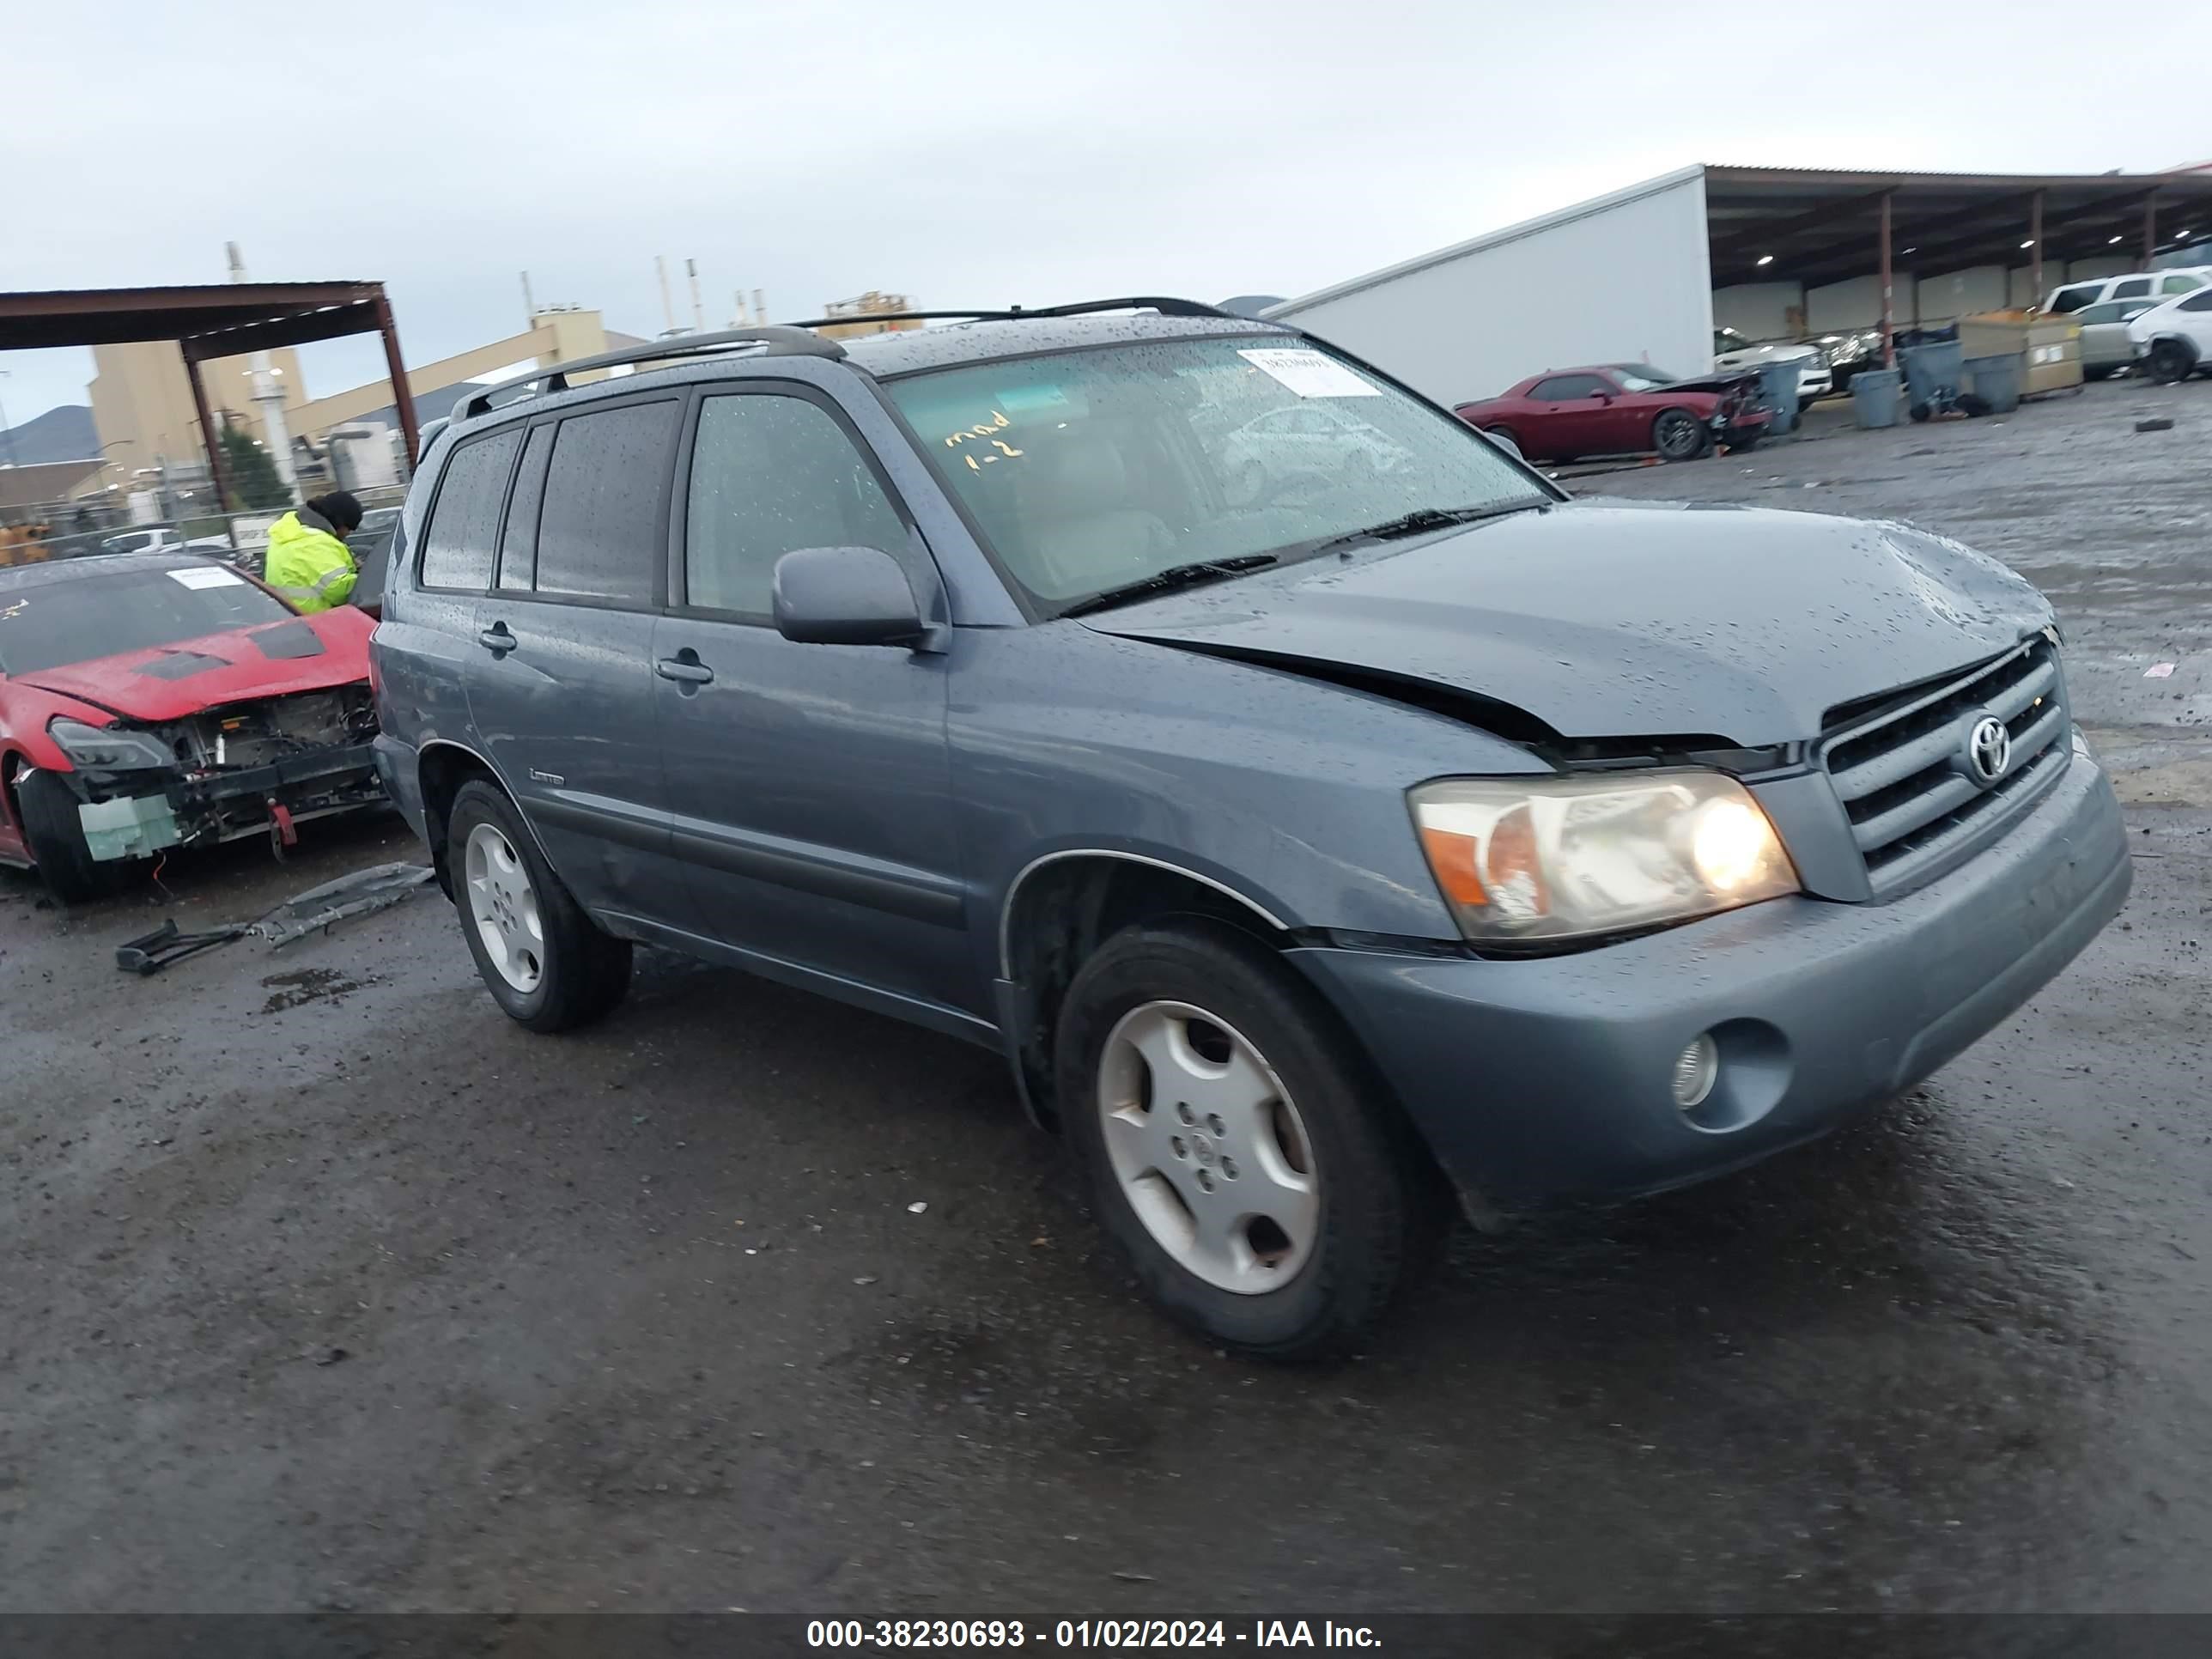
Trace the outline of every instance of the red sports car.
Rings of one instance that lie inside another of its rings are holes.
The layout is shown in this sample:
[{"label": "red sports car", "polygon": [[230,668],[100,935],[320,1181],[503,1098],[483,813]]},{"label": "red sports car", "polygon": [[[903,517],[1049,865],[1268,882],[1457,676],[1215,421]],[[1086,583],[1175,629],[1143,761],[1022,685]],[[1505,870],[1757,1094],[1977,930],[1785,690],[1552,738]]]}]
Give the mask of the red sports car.
[{"label": "red sports car", "polygon": [[35,868],[58,897],[72,902],[97,895],[122,868],[174,847],[198,847],[263,831],[288,842],[296,823],[380,800],[369,744],[375,732],[366,651],[374,621],[351,606],[302,617],[258,583],[214,559],[170,552],[94,556],[0,569],[0,862]]},{"label": "red sports car", "polygon": [[1688,380],[1675,379],[1646,363],[1555,370],[1528,378],[1498,398],[1458,405],[1455,412],[1470,424],[1510,439],[1528,459],[1560,463],[1590,455],[1656,453],[1664,460],[1686,460],[1705,454],[1717,442],[1735,450],[1747,449],[1765,435],[1771,416],[1759,398],[1757,375],[1734,372]]}]

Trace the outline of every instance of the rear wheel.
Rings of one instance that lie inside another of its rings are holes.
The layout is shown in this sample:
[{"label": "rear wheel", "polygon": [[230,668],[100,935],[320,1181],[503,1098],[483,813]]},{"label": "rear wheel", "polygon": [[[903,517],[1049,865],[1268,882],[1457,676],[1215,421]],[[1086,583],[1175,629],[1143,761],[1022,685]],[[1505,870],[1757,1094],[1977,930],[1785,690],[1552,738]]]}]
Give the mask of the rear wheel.
[{"label": "rear wheel", "polygon": [[1704,454],[1710,441],[1705,427],[1690,412],[1679,409],[1664,410],[1653,420],[1652,448],[1666,461],[1682,461],[1695,459]]},{"label": "rear wheel", "polygon": [[86,841],[76,798],[58,776],[43,770],[29,770],[20,776],[14,787],[22,828],[38,873],[54,898],[64,903],[84,903],[112,891],[118,884],[118,866],[94,860]]},{"label": "rear wheel", "polygon": [[1185,923],[1130,927],[1107,941],[1078,973],[1061,1010],[1054,1056],[1059,1094],[1103,1226],[1124,1251],[1140,1284],[1167,1312],[1224,1346],[1274,1358],[1309,1358],[1352,1345],[1383,1314],[1413,1267],[1426,1260],[1446,1214],[1433,1171],[1328,1007],[1266,947],[1225,927]]},{"label": "rear wheel", "polygon": [[586,915],[539,854],[512,803],[496,787],[480,781],[465,784],[455,797],[446,830],[454,897],[470,951],[489,991],[508,1016],[532,1030],[550,1033],[581,1026],[606,1014],[628,992],[632,946],[605,933]]}]

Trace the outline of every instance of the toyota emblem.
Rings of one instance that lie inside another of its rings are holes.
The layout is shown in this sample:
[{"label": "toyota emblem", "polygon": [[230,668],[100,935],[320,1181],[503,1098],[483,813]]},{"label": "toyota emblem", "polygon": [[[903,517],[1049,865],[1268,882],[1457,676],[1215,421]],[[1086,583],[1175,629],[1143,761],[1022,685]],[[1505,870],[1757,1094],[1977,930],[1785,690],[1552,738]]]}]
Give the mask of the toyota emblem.
[{"label": "toyota emblem", "polygon": [[2011,737],[2003,721],[1993,716],[1984,716],[1973,725],[1968,737],[1966,757],[1969,771],[1974,781],[1986,787],[1994,785],[2005,776],[2011,761]]}]

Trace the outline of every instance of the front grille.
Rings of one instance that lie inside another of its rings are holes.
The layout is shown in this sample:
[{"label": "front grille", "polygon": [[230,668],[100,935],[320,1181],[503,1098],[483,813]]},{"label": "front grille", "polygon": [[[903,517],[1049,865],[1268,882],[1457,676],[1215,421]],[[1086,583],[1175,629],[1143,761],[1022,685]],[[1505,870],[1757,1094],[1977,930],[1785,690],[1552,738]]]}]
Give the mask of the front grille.
[{"label": "front grille", "polygon": [[[1894,892],[1932,877],[1996,836],[2057,781],[2072,754],[2063,682],[2056,647],[2039,636],[1954,680],[1900,696],[1881,708],[1834,720],[1820,750],[1877,895]],[[1967,732],[1984,715],[2002,720],[2011,740],[2009,765],[1996,786],[1984,786],[1968,775]]]}]

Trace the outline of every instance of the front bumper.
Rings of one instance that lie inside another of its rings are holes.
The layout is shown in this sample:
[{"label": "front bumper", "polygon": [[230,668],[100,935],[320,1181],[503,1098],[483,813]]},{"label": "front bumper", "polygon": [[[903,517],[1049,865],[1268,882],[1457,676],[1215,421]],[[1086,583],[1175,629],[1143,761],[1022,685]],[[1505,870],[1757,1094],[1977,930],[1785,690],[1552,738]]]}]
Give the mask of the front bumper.
[{"label": "front bumper", "polygon": [[144,857],[173,846],[208,845],[375,804],[383,799],[368,743],[313,750],[263,766],[196,773],[147,771],[64,774],[80,799],[79,817],[92,858],[102,861]]},{"label": "front bumper", "polygon": [[[2122,907],[2132,875],[2119,806],[2101,768],[2078,756],[2056,788],[2002,839],[1948,876],[1890,902],[1850,904],[1792,896],[1572,956],[1489,961],[1316,947],[1287,953],[1345,1015],[1445,1169],[1479,1208],[1512,1212],[1564,1199],[1623,1197],[1706,1179],[1829,1131],[1865,1108],[1909,1090],[2001,1023],[2077,955]],[[1707,1031],[1722,1051],[1721,1076],[1703,1105],[1686,1115],[1669,1086],[1676,1055]]]}]

